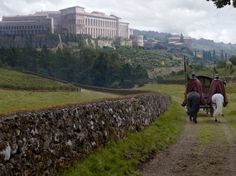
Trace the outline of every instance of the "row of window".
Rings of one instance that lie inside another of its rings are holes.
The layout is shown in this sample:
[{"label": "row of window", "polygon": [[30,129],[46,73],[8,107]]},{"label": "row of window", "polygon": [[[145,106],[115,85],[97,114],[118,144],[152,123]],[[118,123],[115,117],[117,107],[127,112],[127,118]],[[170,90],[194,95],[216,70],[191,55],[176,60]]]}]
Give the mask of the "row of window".
[{"label": "row of window", "polygon": [[47,30],[48,28],[44,26],[38,25],[34,26],[0,26],[0,30],[14,30],[29,29],[36,29]]},{"label": "row of window", "polygon": [[11,35],[24,34],[42,34],[49,33],[42,30],[33,30],[25,31],[21,30],[17,31],[1,31],[0,29],[0,34],[7,34]]},{"label": "row of window", "polygon": [[117,25],[116,21],[105,21],[102,19],[96,19],[84,18],[86,19],[81,19],[77,20],[77,24],[85,24],[87,26],[94,26],[103,27],[116,28],[117,26]]},{"label": "row of window", "polygon": [[100,29],[89,28],[85,28],[86,34],[88,34],[94,37],[102,36],[105,37],[116,37],[116,30],[112,30]]}]

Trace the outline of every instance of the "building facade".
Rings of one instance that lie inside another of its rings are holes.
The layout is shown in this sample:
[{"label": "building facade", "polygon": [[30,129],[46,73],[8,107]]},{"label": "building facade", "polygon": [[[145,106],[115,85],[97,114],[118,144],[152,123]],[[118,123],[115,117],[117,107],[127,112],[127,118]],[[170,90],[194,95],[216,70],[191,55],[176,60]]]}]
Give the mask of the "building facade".
[{"label": "building facade", "polygon": [[52,18],[52,20],[53,24],[52,24],[54,29],[54,33],[59,33],[57,34],[61,33],[61,15],[60,11],[40,11],[42,12],[37,12],[33,15],[38,16],[47,16],[48,18]]},{"label": "building facade", "polygon": [[130,31],[129,27],[129,23],[120,22],[120,18],[113,15],[107,15],[104,13],[95,11],[90,13],[86,12],[83,7],[76,6],[56,11],[48,11],[36,12],[35,14],[26,16],[21,16],[3,17],[2,22],[0,22],[0,34],[36,34],[60,33],[77,34],[84,34],[89,35],[93,38],[106,38],[113,39],[119,37],[129,39]]},{"label": "building facade", "polygon": [[[97,12],[95,11],[91,13],[86,12],[84,8],[83,7],[75,6],[77,7],[73,7],[65,9],[60,10],[61,14],[62,32],[66,33],[79,34],[86,34],[92,36],[92,38],[99,38],[97,37],[106,38],[115,38],[121,36],[119,37],[129,38],[128,34],[129,32],[128,28],[129,24],[127,23],[123,23],[119,22],[120,18],[113,15],[109,16],[101,12]],[[120,28],[121,26],[121,30],[120,32]]]},{"label": "building facade", "polygon": [[0,35],[28,35],[43,34],[47,34],[54,33],[54,27],[53,18],[49,18],[48,16],[42,16],[33,15],[29,16],[20,16],[4,17],[2,18],[2,22],[0,22]]},{"label": "building facade", "polygon": [[129,23],[119,22],[119,37],[123,38],[128,39],[130,38],[130,34]]},{"label": "building facade", "polygon": [[184,44],[188,46],[191,46],[192,44],[192,38],[191,37],[187,37],[183,36],[183,41],[181,41],[181,36],[177,35],[176,36],[172,36],[168,38],[168,43],[174,45],[184,45]]}]

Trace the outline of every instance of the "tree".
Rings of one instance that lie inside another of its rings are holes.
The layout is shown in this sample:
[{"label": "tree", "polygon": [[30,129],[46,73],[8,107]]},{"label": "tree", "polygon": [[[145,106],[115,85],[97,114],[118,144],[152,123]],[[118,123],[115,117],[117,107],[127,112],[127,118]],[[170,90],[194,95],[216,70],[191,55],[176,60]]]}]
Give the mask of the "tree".
[{"label": "tree", "polygon": [[206,0],[209,1],[213,1],[214,3],[217,7],[218,8],[222,8],[228,5],[234,4],[233,5],[236,9],[236,0]]},{"label": "tree", "polygon": [[184,37],[182,33],[181,32],[180,41],[182,43],[184,43]]},{"label": "tree", "polygon": [[231,61],[233,65],[236,65],[236,56],[232,56],[229,60]]}]

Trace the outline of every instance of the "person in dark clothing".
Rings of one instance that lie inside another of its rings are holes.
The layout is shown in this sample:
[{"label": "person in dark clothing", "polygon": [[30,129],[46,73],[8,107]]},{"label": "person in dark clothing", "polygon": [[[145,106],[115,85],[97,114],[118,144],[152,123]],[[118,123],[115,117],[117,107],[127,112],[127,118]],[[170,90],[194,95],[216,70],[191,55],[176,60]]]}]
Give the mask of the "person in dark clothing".
[{"label": "person in dark clothing", "polygon": [[225,107],[228,103],[228,100],[226,95],[225,86],[225,82],[219,78],[219,75],[215,75],[215,76],[214,80],[211,83],[208,96],[207,101],[207,103],[211,105],[212,103],[212,97],[213,95],[219,93],[217,94],[222,94],[224,98],[224,102],[223,104]]},{"label": "person in dark clothing", "polygon": [[202,104],[205,104],[203,91],[201,82],[198,80],[195,74],[196,73],[193,73],[191,78],[188,82],[186,86],[185,94],[185,98],[182,104],[182,106],[186,106],[187,104],[187,94],[193,91],[197,92],[197,94],[198,92],[200,96],[200,100]]},{"label": "person in dark clothing", "polygon": [[204,96],[201,82],[197,79],[196,75],[193,73],[191,78],[188,82],[186,86],[185,97],[184,102],[183,100],[182,106],[186,106],[187,104],[187,113],[189,116],[190,120],[195,122],[196,124],[197,122],[197,114],[199,110],[200,104],[200,103],[205,104],[204,100]]}]

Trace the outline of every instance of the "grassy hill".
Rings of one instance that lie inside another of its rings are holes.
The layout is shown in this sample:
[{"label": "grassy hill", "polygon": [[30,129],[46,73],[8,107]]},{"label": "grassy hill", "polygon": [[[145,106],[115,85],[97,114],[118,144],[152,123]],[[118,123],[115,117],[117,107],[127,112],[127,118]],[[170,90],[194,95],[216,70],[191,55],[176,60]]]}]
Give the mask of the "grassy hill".
[{"label": "grassy hill", "polygon": [[0,88],[11,89],[30,90],[74,90],[78,89],[74,86],[70,84],[66,84],[59,82],[54,81],[40,77],[28,74],[26,74],[12,70],[4,69],[5,68],[0,68]]},{"label": "grassy hill", "polygon": [[70,84],[66,84],[48,79],[43,78],[36,76],[6,69],[0,68],[0,116],[25,111],[36,111],[41,109],[45,109],[54,107],[67,105],[80,103],[83,102],[88,102],[99,99],[117,97],[117,95],[86,90],[82,89],[82,91],[74,91],[78,88]]}]

